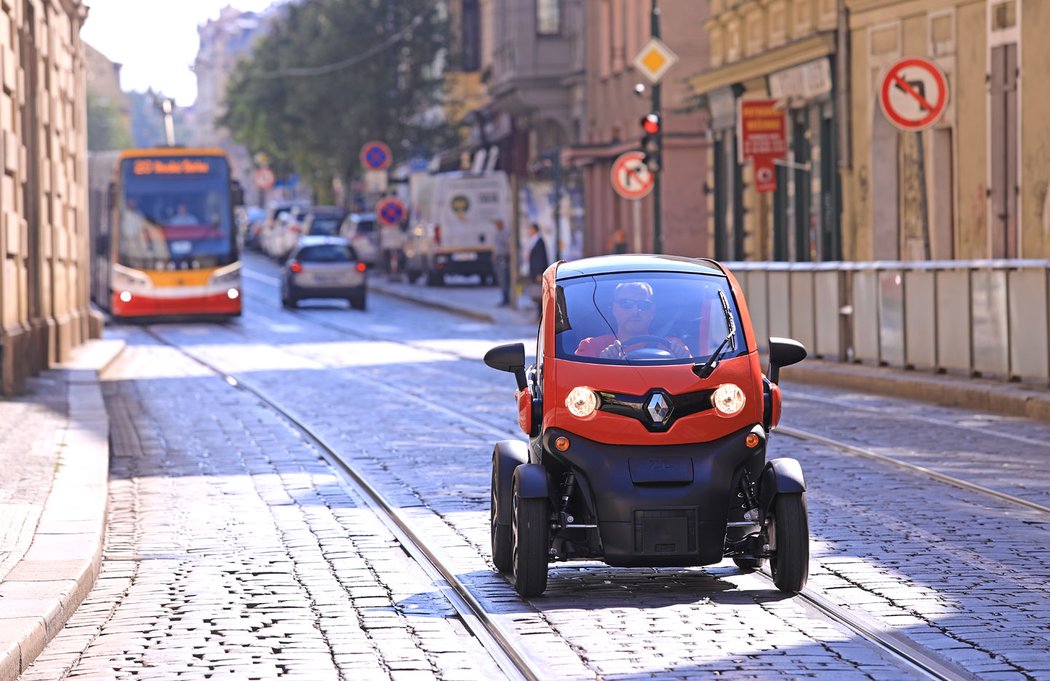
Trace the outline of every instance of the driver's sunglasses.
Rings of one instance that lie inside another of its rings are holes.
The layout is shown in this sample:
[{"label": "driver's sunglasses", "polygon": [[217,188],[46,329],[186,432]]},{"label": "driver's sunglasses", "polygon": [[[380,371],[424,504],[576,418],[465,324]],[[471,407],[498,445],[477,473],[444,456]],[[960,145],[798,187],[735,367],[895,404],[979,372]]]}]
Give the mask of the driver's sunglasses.
[{"label": "driver's sunglasses", "polygon": [[653,302],[649,300],[619,299],[614,302],[621,308],[627,310],[636,308],[640,311],[649,311],[653,306]]}]

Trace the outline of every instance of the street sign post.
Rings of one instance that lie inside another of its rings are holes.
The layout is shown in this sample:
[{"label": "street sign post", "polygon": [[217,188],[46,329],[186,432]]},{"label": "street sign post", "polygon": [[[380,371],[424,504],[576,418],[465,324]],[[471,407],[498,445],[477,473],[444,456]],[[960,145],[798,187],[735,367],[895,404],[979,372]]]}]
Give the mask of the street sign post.
[{"label": "street sign post", "polygon": [[380,171],[388,169],[392,162],[392,154],[390,149],[387,145],[380,141],[371,141],[363,145],[360,154],[361,165],[367,170],[375,170]]},{"label": "street sign post", "polygon": [[385,197],[376,204],[375,211],[376,218],[381,225],[391,227],[400,225],[406,215],[406,210],[402,201],[396,197]]},{"label": "street sign post", "polygon": [[632,200],[638,200],[648,195],[653,189],[655,177],[645,162],[643,153],[638,151],[631,151],[621,154],[613,163],[611,171],[611,180],[614,189],[621,197]]},{"label": "street sign post", "polygon": [[753,161],[756,191],[764,193],[774,192],[776,188],[775,160],[785,158],[787,150],[785,113],[781,101],[776,99],[742,100],[739,108],[738,129],[741,141],[740,150],[740,162]]},{"label": "street sign post", "polygon": [[921,131],[935,124],[944,114],[948,99],[947,81],[943,72],[936,64],[926,58],[907,58],[899,61],[888,70],[882,82],[880,92],[880,102],[884,113],[895,126],[905,131]]},{"label": "street sign post", "polygon": [[270,190],[274,186],[275,178],[273,171],[267,167],[262,167],[255,170],[253,174],[253,181],[256,187],[261,190],[266,191]]},{"label": "street sign post", "polygon": [[643,47],[633,61],[633,65],[653,83],[658,83],[664,75],[678,60],[677,55],[658,37],[653,36]]}]

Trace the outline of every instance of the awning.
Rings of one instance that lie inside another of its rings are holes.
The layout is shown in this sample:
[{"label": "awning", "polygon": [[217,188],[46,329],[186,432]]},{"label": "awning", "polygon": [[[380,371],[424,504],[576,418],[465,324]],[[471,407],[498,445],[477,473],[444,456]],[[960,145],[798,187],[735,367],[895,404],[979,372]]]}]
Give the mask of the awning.
[{"label": "awning", "polygon": [[748,58],[725,65],[699,74],[690,78],[688,82],[694,94],[699,96],[720,88],[762,77],[789,67],[835,53],[835,39],[834,32],[825,32],[796,42],[787,44]]}]

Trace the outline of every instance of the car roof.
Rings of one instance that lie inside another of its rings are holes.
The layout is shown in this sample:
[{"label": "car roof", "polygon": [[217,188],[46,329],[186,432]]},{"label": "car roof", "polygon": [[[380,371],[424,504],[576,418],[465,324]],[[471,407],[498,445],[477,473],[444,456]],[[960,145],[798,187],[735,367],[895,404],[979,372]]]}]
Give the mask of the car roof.
[{"label": "car roof", "polygon": [[323,216],[336,215],[341,216],[345,215],[346,211],[336,206],[315,206],[306,210],[307,212],[314,215],[325,215]]},{"label": "car roof", "polygon": [[350,246],[350,242],[343,237],[338,236],[318,235],[304,235],[299,237],[297,245],[299,249],[310,246],[329,245],[337,245]]},{"label": "car roof", "polygon": [[557,270],[557,279],[562,280],[576,277],[615,273],[640,272],[671,272],[692,273],[725,277],[723,270],[713,260],[664,255],[640,254],[628,254],[591,257],[560,264]]},{"label": "car roof", "polygon": [[349,214],[350,218],[355,221],[374,221],[375,217],[375,213],[367,213],[353,212]]}]

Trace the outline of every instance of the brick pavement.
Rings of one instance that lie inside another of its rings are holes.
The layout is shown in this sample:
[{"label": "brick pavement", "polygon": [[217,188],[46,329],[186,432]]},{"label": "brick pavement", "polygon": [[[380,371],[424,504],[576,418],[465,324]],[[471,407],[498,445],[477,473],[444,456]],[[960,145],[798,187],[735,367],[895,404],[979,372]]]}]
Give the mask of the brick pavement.
[{"label": "brick pavement", "polygon": [[113,341],[90,341],[79,348],[71,361],[31,379],[22,395],[0,400],[0,470],[4,470],[0,492],[0,681],[16,678],[64,625],[93,585],[99,569],[105,516],[108,467],[108,422],[97,379],[98,372],[121,351],[124,343]]}]

